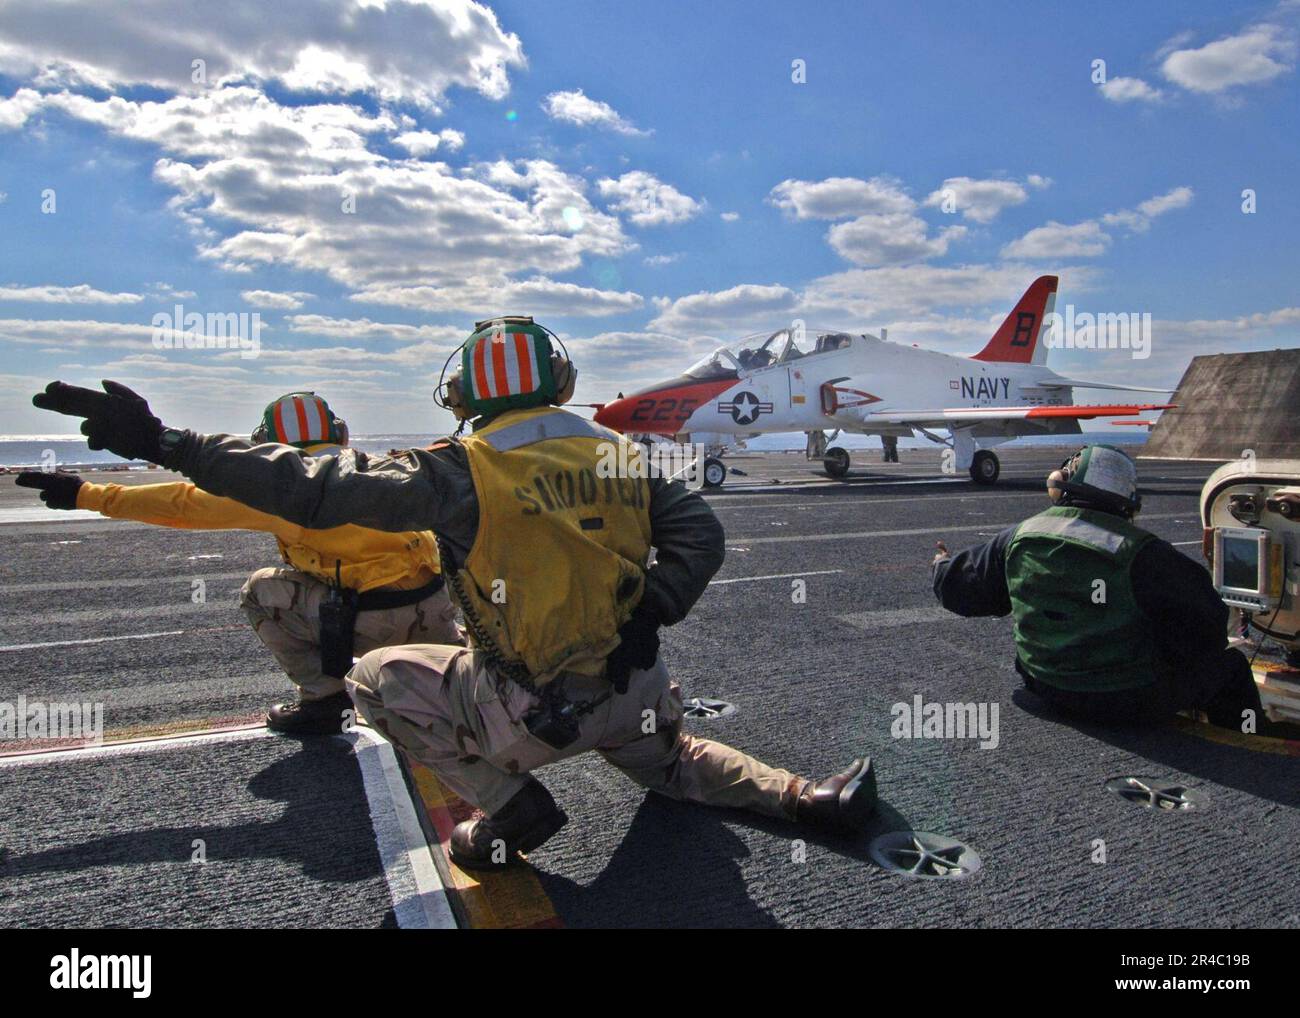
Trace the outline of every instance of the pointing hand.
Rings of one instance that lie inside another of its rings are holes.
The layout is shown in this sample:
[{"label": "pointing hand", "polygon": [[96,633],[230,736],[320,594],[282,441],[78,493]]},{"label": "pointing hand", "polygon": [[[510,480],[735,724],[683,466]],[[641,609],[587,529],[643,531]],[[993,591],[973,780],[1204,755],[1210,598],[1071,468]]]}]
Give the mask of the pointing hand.
[{"label": "pointing hand", "polygon": [[77,508],[77,495],[84,481],[75,473],[24,471],[18,474],[15,482],[17,486],[38,489],[40,493],[40,498],[50,509],[63,510],[73,510]]},{"label": "pointing hand", "polygon": [[144,399],[122,384],[105,379],[102,383],[104,392],[69,385],[61,381],[50,382],[44,391],[35,395],[32,402],[35,406],[67,415],[85,418],[80,430],[88,439],[87,446],[93,450],[106,449],[126,459],[137,459],[160,463],[164,454],[158,442],[164,429],[161,421],[153,415]]}]

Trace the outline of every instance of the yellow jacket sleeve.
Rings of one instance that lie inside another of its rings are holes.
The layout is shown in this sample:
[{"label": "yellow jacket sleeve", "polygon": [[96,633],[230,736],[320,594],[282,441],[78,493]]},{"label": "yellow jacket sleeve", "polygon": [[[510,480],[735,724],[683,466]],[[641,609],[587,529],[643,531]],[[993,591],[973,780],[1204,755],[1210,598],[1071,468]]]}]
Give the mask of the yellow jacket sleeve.
[{"label": "yellow jacket sleeve", "polygon": [[210,494],[187,482],[164,483],[130,486],[85,482],[78,491],[77,508],[98,512],[107,517],[131,520],[179,529],[212,530],[236,529],[268,532],[285,541],[292,541],[303,532],[301,528],[278,517],[252,509],[234,500]]}]

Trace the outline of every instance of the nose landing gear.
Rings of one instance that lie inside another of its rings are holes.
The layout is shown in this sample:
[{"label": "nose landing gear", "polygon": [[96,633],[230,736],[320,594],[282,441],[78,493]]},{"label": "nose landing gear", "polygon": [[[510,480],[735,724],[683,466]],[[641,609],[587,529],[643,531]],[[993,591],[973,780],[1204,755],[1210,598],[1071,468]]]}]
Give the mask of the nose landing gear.
[{"label": "nose landing gear", "polygon": [[823,465],[828,476],[839,479],[847,476],[850,465],[850,455],[846,449],[837,446],[827,449],[823,459]]},{"label": "nose landing gear", "polygon": [[997,456],[993,452],[986,450],[979,450],[974,453],[969,469],[972,480],[981,485],[993,485],[997,480],[1000,473],[1000,463]]}]

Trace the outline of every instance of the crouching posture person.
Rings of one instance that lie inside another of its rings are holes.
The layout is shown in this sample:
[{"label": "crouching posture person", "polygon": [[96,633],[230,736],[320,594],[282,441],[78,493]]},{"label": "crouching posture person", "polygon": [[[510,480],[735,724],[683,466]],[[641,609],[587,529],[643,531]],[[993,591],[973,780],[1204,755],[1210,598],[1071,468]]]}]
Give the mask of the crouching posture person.
[{"label": "crouching posture person", "polygon": [[452,835],[452,856],[464,867],[510,864],[557,832],[568,819],[532,772],[552,762],[594,749],[634,781],[665,795],[835,829],[859,830],[875,807],[875,780],[869,759],[857,759],[841,774],[816,782],[770,766],[731,747],[683,733],[681,695],[659,654],[658,628],[684,618],[723,561],[723,530],[705,501],[679,483],[643,476],[634,442],[557,407],[572,395],[576,370],[551,344],[551,334],[525,317],[481,322],[464,346],[461,371],[446,384],[443,404],[476,424],[472,434],[392,457],[368,457],[350,450],[315,459],[281,446],[252,447],[239,439],[165,429],[140,397],[111,385],[109,396],[52,382],[36,405],[84,416],[91,443],[162,461],[206,488],[314,528],[354,523],[389,530],[428,526],[437,536],[449,593],[464,612],[470,647],[435,645],[382,649],[365,655],[346,681],[359,710],[374,727],[426,765],[486,817],[460,824]]},{"label": "crouching posture person", "polygon": [[[443,583],[432,532],[389,533],[348,524],[328,529],[310,529],[182,482],[130,486],[88,483],[74,473],[23,472],[16,484],[41,490],[41,499],[51,509],[95,510],[105,516],[179,529],[261,531],[274,535],[284,565],[254,571],[240,592],[240,603],[254,630],[297,688],[298,700],[273,706],[267,715],[267,727],[294,734],[323,734],[341,731],[344,712],[353,707],[342,682],[355,653],[406,643],[456,643],[461,637]],[[255,444],[277,441],[311,455],[336,454],[348,444],[347,427],[322,398],[308,392],[294,392],[271,402],[250,439]]]},{"label": "crouching posture person", "polygon": [[1249,663],[1239,651],[1227,647],[1228,611],[1203,567],[1131,521],[1140,508],[1135,464],[1123,451],[1105,445],[1086,446],[1046,478],[1053,507],[998,534],[988,542],[950,556],[941,541],[933,566],[933,590],[944,607],[962,616],[1015,616],[1016,668],[1028,688],[1062,712],[1110,723],[1157,722],[1185,709],[1205,710],[1212,724],[1241,728],[1245,711],[1253,710],[1258,727],[1265,724]]}]

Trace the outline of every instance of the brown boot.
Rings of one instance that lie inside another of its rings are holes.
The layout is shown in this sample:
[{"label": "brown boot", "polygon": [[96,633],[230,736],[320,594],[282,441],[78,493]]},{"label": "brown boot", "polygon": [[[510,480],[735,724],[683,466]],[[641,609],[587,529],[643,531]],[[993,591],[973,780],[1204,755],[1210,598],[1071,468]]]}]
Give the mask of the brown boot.
[{"label": "brown boot", "polygon": [[289,702],[272,707],[267,713],[266,726],[270,729],[292,735],[323,735],[338,734],[344,731],[345,712],[354,710],[352,702],[346,692],[339,692],[318,700]]},{"label": "brown boot", "polygon": [[492,816],[460,823],[453,830],[450,841],[450,858],[460,867],[472,869],[487,869],[519,863],[519,853],[526,853],[539,846],[561,829],[568,819],[542,784],[530,776],[526,785]]},{"label": "brown boot", "polygon": [[860,832],[874,811],[877,803],[876,779],[870,758],[858,758],[845,771],[819,781],[809,781],[801,791],[795,807],[796,822],[852,833]]}]

